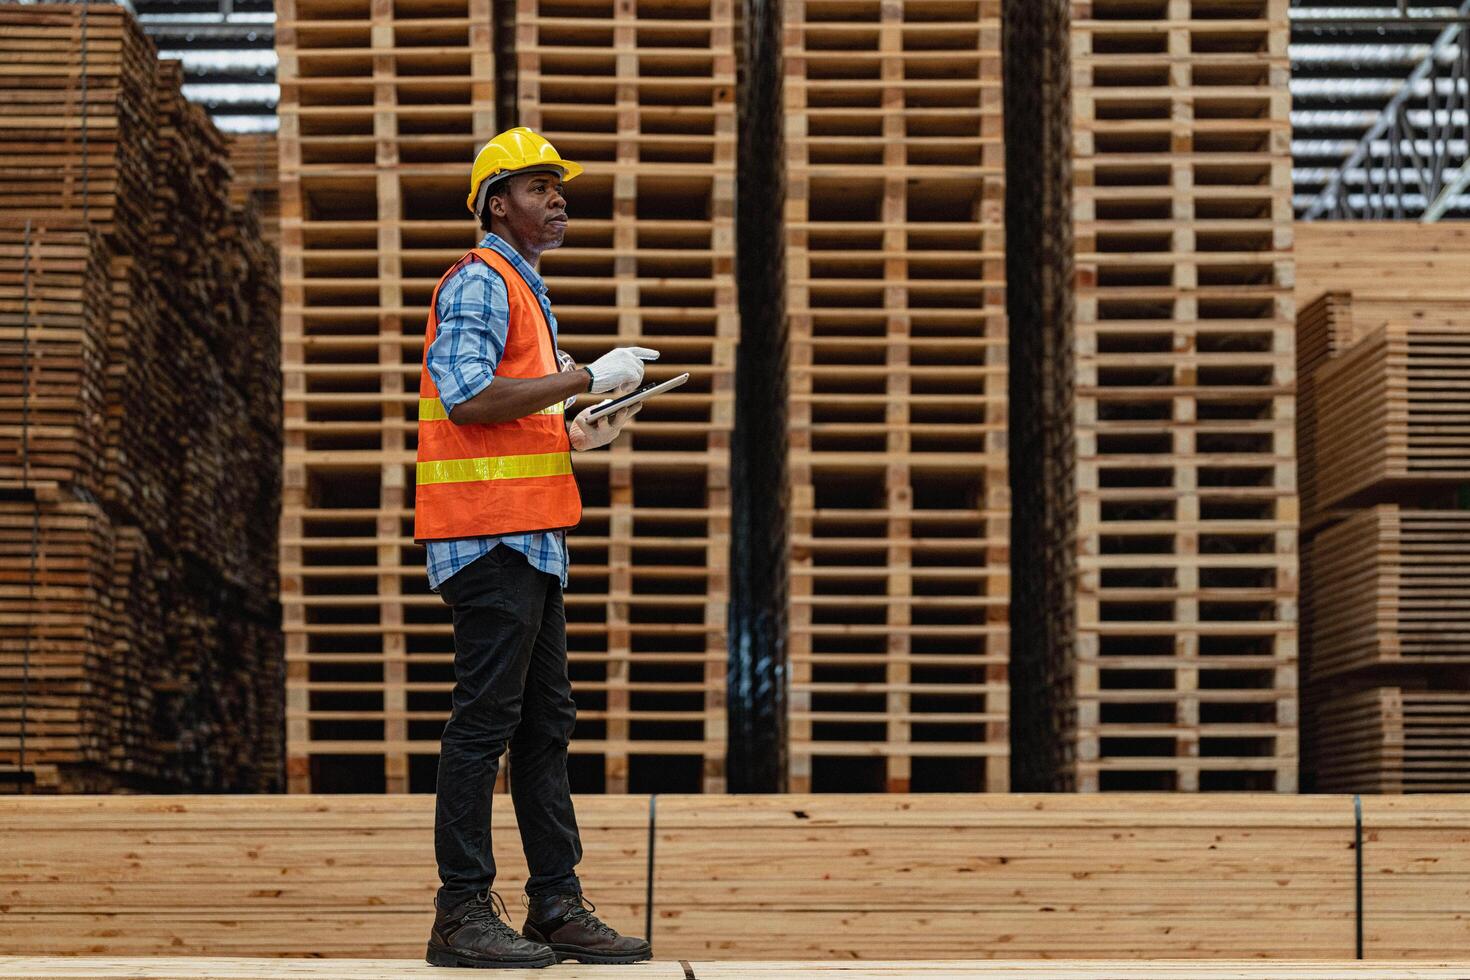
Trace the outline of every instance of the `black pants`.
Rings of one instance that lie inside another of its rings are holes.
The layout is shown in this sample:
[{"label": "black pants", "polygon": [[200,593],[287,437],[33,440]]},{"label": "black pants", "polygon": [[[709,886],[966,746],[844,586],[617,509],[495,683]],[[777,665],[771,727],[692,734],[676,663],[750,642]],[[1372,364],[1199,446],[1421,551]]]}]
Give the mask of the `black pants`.
[{"label": "black pants", "polygon": [[581,893],[574,869],[583,855],[567,778],[567,751],[576,716],[567,669],[565,618],[560,581],[532,567],[524,555],[502,544],[441,583],[440,595],[453,609],[456,681],[450,718],[443,733],[437,778],[435,849],[441,883],[437,906],[446,910],[493,885],[496,873],[491,834],[491,803],[501,755],[510,747],[510,787],[530,876],[525,891],[531,896]]}]

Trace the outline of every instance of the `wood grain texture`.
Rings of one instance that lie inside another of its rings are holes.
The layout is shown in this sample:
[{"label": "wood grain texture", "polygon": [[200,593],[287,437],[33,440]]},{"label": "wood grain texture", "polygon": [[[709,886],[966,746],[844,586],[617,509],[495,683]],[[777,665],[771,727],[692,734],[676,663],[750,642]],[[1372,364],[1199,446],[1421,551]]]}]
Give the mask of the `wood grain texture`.
[{"label": "wood grain texture", "polygon": [[1021,795],[973,798],[916,795],[899,798],[842,796],[723,798],[658,798],[654,942],[660,955],[741,959],[796,957],[815,959],[1128,956],[1347,956],[1353,941],[1351,802],[1338,796],[1309,799],[1255,794],[1215,798],[1145,795],[1108,798]]},{"label": "wood grain texture", "polygon": [[[1109,980],[1464,980],[1470,966],[1443,962],[1408,965],[1397,962],[1310,961],[1265,963],[1242,960],[1223,962],[1174,961],[1081,960],[1061,962],[1012,961],[756,962],[729,963],[699,960],[688,964],[665,962],[606,967],[561,964],[550,975],[539,971],[505,971],[497,977],[555,976],[556,980],[684,980],[691,975],[697,980],[807,980],[814,977],[835,980]],[[239,958],[199,958],[0,957],[0,980],[248,980],[388,980],[416,976],[443,976],[442,970],[409,960],[338,959],[292,962]]]},{"label": "wood grain texture", "polygon": [[1351,222],[1319,221],[1295,223],[1295,293],[1299,306],[1310,302],[1324,292],[1338,290],[1396,293],[1421,300],[1437,295],[1464,299],[1470,291],[1470,229],[1458,222],[1444,222],[1426,225],[1415,222]]},{"label": "wood grain texture", "polygon": [[[419,796],[99,797],[0,799],[0,950],[38,954],[105,953],[121,955],[422,957],[438,886],[433,849],[433,797]],[[609,920],[634,933],[642,929],[646,894],[647,798],[593,797],[577,801],[586,854],[579,871],[586,890]],[[510,799],[500,798],[493,815],[500,890],[507,899],[515,927],[524,919],[516,894],[527,876]]]}]

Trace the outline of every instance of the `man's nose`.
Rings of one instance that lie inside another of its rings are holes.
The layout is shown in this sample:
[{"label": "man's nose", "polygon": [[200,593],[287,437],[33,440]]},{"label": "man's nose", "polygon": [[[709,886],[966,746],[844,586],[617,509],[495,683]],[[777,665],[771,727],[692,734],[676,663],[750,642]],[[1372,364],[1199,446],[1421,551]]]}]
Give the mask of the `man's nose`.
[{"label": "man's nose", "polygon": [[553,191],[553,195],[549,202],[549,206],[556,211],[565,211],[567,203],[562,193],[558,191]]}]

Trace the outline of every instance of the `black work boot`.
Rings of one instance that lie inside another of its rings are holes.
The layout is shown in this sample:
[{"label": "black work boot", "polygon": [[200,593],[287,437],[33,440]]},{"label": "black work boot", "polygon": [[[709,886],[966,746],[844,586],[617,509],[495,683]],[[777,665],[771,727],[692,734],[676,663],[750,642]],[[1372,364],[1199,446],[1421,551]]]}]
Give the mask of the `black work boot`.
[{"label": "black work boot", "polygon": [[594,915],[595,908],[577,894],[530,898],[527,919],[522,933],[529,939],[546,943],[554,952],[557,962],[572,960],[588,964],[617,964],[634,963],[651,959],[651,944],[645,940],[621,935]]},{"label": "black work boot", "polygon": [[556,955],[544,944],[524,938],[509,925],[504,905],[495,893],[488,890],[462,902],[447,912],[439,907],[435,898],[436,916],[427,948],[426,961],[435,966],[483,968],[538,968],[552,966],[557,962]]}]

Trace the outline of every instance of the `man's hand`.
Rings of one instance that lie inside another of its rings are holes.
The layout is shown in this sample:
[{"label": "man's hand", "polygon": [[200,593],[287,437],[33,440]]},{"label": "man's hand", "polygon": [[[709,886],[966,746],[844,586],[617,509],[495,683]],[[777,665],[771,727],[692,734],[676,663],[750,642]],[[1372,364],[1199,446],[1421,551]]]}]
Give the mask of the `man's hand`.
[{"label": "man's hand", "polygon": [[573,449],[577,451],[587,451],[607,445],[615,439],[627,422],[641,410],[643,403],[639,404],[594,421],[587,421],[586,417],[594,408],[590,407],[582,411],[568,427],[568,435]]},{"label": "man's hand", "polygon": [[659,351],[638,347],[614,348],[587,367],[592,376],[590,392],[596,394],[609,393],[615,397],[632,392],[643,381],[645,361],[657,360]]}]

